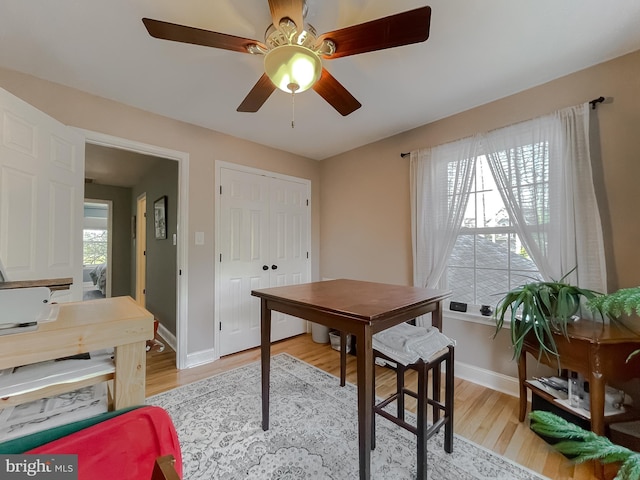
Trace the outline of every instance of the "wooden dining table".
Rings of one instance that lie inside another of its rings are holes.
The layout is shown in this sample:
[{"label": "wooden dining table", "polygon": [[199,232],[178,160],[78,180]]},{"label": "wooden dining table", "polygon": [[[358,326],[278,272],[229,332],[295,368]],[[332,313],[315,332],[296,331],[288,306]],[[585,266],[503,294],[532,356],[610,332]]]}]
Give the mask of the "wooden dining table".
[{"label": "wooden dining table", "polygon": [[255,290],[251,294],[261,299],[261,339],[262,427],[265,431],[269,429],[270,349],[271,341],[271,311],[277,311],[316,323],[356,336],[357,375],[357,396],[360,480],[370,480],[370,468],[373,403],[374,396],[373,385],[374,366],[372,344],[372,337],[375,333],[431,312],[432,324],[441,330],[442,324],[442,301],[450,295],[449,291],[344,279],[340,279]]}]

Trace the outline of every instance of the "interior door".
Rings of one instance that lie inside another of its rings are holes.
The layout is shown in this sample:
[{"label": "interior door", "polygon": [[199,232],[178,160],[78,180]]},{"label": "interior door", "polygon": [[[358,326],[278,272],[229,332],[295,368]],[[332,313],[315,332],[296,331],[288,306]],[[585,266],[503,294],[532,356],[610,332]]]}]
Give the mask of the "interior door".
[{"label": "interior door", "polygon": [[270,270],[268,245],[269,237],[269,181],[267,177],[230,169],[222,168],[220,181],[222,188],[220,195],[220,281],[218,306],[220,342],[220,354],[224,355],[254,347],[260,343],[260,301],[251,295],[251,290],[269,286]]},{"label": "interior door", "polygon": [[[227,168],[220,168],[220,244],[219,248],[220,274],[217,306],[219,323],[220,356],[260,345],[260,300],[250,295],[253,289],[306,282],[309,278],[308,239],[308,184]],[[306,332],[306,321],[273,312],[272,321],[272,341]]]},{"label": "interior door", "polygon": [[57,301],[82,301],[83,282],[82,277],[82,236],[84,181],[84,140],[83,136],[6,91],[0,88],[0,257],[10,280],[32,280],[50,278],[73,277],[73,284],[70,290],[56,297]]},{"label": "interior door", "polygon": [[[298,284],[308,282],[309,249],[308,228],[308,190],[306,184],[275,178],[271,178],[270,183],[270,223],[269,234],[270,286],[281,286]],[[306,321],[299,318],[272,311],[272,341],[278,340],[306,332]]]}]

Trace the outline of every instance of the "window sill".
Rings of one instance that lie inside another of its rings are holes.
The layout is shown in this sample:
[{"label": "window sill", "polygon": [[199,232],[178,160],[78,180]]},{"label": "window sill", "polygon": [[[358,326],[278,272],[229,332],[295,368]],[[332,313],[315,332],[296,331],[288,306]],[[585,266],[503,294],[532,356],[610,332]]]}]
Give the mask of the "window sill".
[{"label": "window sill", "polygon": [[470,311],[465,312],[453,311],[447,308],[444,308],[443,315],[445,318],[474,323],[490,326],[495,328],[495,321],[492,316],[484,316],[479,313],[477,313]]}]

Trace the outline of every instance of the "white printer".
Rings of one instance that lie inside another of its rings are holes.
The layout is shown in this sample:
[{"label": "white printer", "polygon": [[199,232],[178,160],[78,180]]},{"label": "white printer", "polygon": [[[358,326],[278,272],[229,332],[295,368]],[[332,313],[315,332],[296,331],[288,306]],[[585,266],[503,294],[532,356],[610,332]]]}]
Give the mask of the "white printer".
[{"label": "white printer", "polygon": [[0,335],[20,333],[37,329],[39,322],[55,320],[57,316],[58,306],[50,303],[51,292],[49,288],[45,287],[2,288],[1,283],[7,282],[7,276],[0,260]]}]

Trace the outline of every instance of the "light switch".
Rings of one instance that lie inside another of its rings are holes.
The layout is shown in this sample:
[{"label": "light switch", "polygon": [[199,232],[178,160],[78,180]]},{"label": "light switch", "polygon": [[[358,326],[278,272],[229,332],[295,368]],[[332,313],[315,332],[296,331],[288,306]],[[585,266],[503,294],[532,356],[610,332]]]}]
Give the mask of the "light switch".
[{"label": "light switch", "polygon": [[195,244],[198,245],[204,245],[205,243],[205,237],[204,232],[195,232]]},{"label": "light switch", "polygon": [[172,237],[173,241],[173,245],[176,246],[177,244],[177,234],[174,233]]}]

